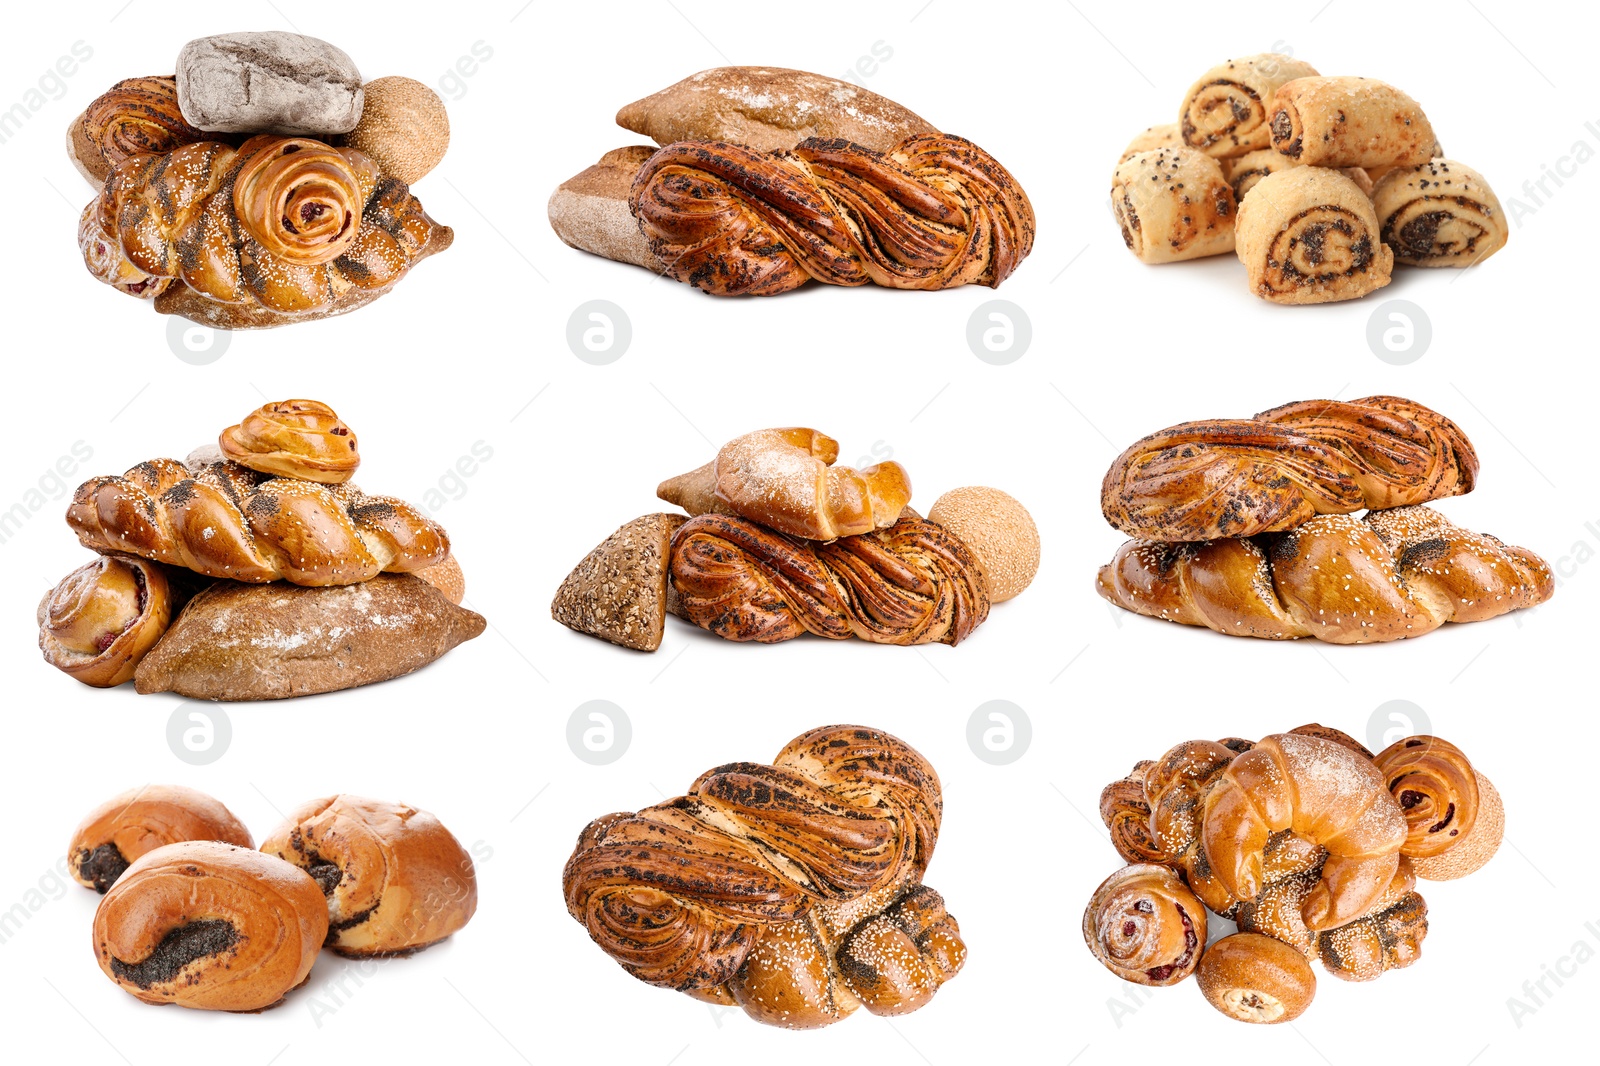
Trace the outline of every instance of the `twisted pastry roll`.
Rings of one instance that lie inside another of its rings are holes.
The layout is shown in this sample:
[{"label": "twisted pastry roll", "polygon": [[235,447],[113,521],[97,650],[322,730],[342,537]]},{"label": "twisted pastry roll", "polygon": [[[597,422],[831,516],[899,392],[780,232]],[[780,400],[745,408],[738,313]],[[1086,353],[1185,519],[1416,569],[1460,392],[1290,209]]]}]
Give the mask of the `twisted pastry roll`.
[{"label": "twisted pastry roll", "polygon": [[462,929],[476,912],[477,890],[474,862],[459,842],[431,813],[407,806],[342,794],[309,802],[296,809],[263,843],[260,849],[307,872],[325,895],[328,920],[327,945],[340,954],[355,957],[411,952],[430,946]]},{"label": "twisted pastry roll", "polygon": [[811,280],[851,287],[871,283],[899,289],[939,289],[968,284],[1000,285],[1032,250],[1034,214],[1024,191],[998,162],[973,143],[943,133],[908,137],[886,154],[843,140],[806,139],[789,152],[764,153],[725,142],[687,141],[664,146],[639,170],[630,193],[630,208],[665,274],[715,295],[769,295],[789,291]]},{"label": "twisted pastry roll", "polygon": [[1126,981],[1149,986],[1169,986],[1187,978],[1200,963],[1207,936],[1207,911],[1171,867],[1154,864],[1135,864],[1116,872],[1095,890],[1081,920],[1084,937],[1092,953],[1108,969]]},{"label": "twisted pastry roll", "polygon": [[1179,112],[1179,125],[1186,146],[1220,158],[1237,156],[1270,146],[1270,108],[1278,88],[1290,80],[1318,75],[1312,65],[1283,54],[1266,53],[1226,61],[1203,74],[1186,93]]},{"label": "twisted pastry roll", "polygon": [[167,153],[131,155],[112,170],[99,197],[84,210],[78,240],[90,273],[130,294],[156,300],[156,309],[224,328],[254,328],[343,313],[371,301],[391,288],[415,262],[448,246],[453,234],[430,219],[402,182],[381,176],[372,160],[356,149],[337,149],[312,139],[259,135],[235,149],[216,140],[187,144]]},{"label": "twisted pastry roll", "polygon": [[1248,271],[1250,290],[1262,298],[1278,304],[1308,304],[1360,298],[1390,283],[1394,254],[1381,238],[1377,216],[1367,195],[1356,181],[1341,172],[1316,166],[1300,166],[1263,176],[1251,189],[1237,216],[1235,252]]},{"label": "twisted pastry roll", "polygon": [[1128,155],[1114,171],[1110,196],[1114,213],[1127,248],[1142,262],[1153,264],[1176,262],[1234,251],[1237,208],[1234,195],[1217,161],[1192,149],[1157,148]]},{"label": "twisted pastry roll", "polygon": [[1153,764],[1152,760],[1141,760],[1127,776],[1109,784],[1102,790],[1099,807],[1101,817],[1110,834],[1112,845],[1129,864],[1150,864],[1171,865],[1177,858],[1157,842],[1150,825],[1151,810],[1145,796],[1144,783],[1146,773]]},{"label": "twisted pastry roll", "polygon": [[248,849],[254,846],[249,832],[223,804],[198,790],[176,785],[148,785],[125,791],[94,808],[75,829],[67,853],[72,876],[82,885],[104,894],[136,860],[155,849],[181,841],[198,840],[219,841]]},{"label": "twisted pastry roll", "polygon": [[124,990],[146,1003],[252,1013],[275,1005],[306,979],[327,932],[327,913],[315,880],[291,865],[259,852],[219,842],[189,841],[162,846],[136,860],[102,898],[93,923],[94,948],[102,971]]},{"label": "twisted pastry roll", "polygon": [[787,744],[771,765],[731,763],[706,772],[685,795],[641,811],[600,817],[584,828],[563,873],[567,910],[610,956],[640,981],[743,1007],[758,1021],[804,1027],[829,1024],[863,1004],[875,1013],[903,1013],[923,1004],[965,961],[958,928],[935,893],[919,885],[937,840],[942,804],[938,775],[919,754],[897,738],[861,727],[837,726],[814,729]]},{"label": "twisted pastry roll", "polygon": [[43,597],[38,607],[39,645],[46,661],[86,685],[111,688],[132,679],[140,660],[164,636],[174,614],[174,594],[161,567],[141,559],[118,555],[105,555],[74,570]]},{"label": "twisted pastry roll", "polygon": [[300,585],[323,586],[366,582],[380,572],[415,572],[443,561],[449,553],[449,540],[443,529],[402,500],[366,495],[350,483],[330,488],[309,481],[266,477],[232,462],[212,463],[194,472],[176,459],[156,459],[135,466],[123,475],[94,478],[78,486],[66,518],[84,546],[100,552],[125,552],[214,577],[253,583],[284,580]]},{"label": "twisted pastry roll", "polygon": [[1470,874],[1493,857],[1504,835],[1504,811],[1497,791],[1456,746],[1438,737],[1416,735],[1396,742],[1374,758],[1407,820],[1408,836],[1404,851],[1420,877],[1430,880],[1449,880]]},{"label": "twisted pastry roll", "polygon": [[218,444],[224,457],[252,470],[276,476],[301,479],[326,484],[340,484],[348,481],[360,463],[358,443],[353,431],[326,404],[310,400],[289,400],[265,405],[221,433]]},{"label": "twisted pastry roll", "polygon": [[1447,622],[1479,622],[1546,601],[1555,589],[1549,565],[1533,553],[1457,527],[1427,507],[1371,512],[1362,521],[1346,515],[1321,515],[1290,533],[1246,540],[1226,539],[1195,544],[1127,541],[1098,575],[1097,588],[1104,599],[1129,611],[1187,625],[1203,625],[1225,635],[1278,639],[1313,638],[1339,644],[1381,642],[1422,635]]},{"label": "twisted pastry roll", "polygon": [[1415,402],[1392,396],[1370,396],[1349,402],[1307,401],[1274,408],[1247,420],[1207,420],[1185,423],[1153,433],[1128,447],[1112,464],[1102,482],[1102,511],[1110,525],[1131,535],[1161,541],[1198,541],[1293,529],[1320,514],[1344,514],[1363,509],[1400,507],[1471,492],[1479,463],[1469,439],[1450,419]]},{"label": "twisted pastry roll", "polygon": [[1431,159],[1436,140],[1431,124],[1416,101],[1400,90],[1379,80],[1357,77],[1314,77],[1301,77],[1278,86],[1271,101],[1270,144],[1277,151],[1308,167],[1375,167],[1422,164]]},{"label": "twisted pastry roll", "polygon": [[721,515],[703,515],[686,522],[673,537],[669,572],[680,616],[728,640],[776,643],[808,632],[835,640],[854,636],[875,643],[910,645],[933,643],[958,644],[988,617],[987,578],[967,547],[945,529],[916,517],[905,517],[889,529],[821,544],[793,540],[742,519]]},{"label": "twisted pastry roll", "polygon": [[182,116],[178,101],[175,78],[171,76],[125,78],[92,102],[71,129],[73,154],[98,182],[102,182],[113,168],[131,156],[143,154],[164,154],[184,145],[217,138],[191,126]]},{"label": "twisted pastry roll", "polygon": [[1372,191],[1373,206],[1379,221],[1382,241],[1393,249],[1397,263],[1428,267],[1465,267],[1475,265],[1505,246],[1509,226],[1498,199],[1481,174],[1457,161],[1436,158],[1417,166],[1395,168],[1386,173]]}]

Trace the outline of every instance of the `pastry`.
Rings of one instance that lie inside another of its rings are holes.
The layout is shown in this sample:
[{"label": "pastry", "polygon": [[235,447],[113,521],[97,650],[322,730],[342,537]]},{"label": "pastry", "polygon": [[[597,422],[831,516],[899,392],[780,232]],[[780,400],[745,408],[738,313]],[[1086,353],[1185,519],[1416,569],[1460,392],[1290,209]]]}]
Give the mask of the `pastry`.
[{"label": "pastry", "polygon": [[1400,90],[1379,80],[1357,77],[1301,77],[1278,86],[1269,104],[1271,147],[1280,153],[1310,167],[1364,167],[1418,165],[1431,159],[1436,140],[1431,124],[1416,101]]},{"label": "pastry", "polygon": [[444,103],[434,91],[423,83],[405,77],[389,76],[376,79],[363,85],[364,103],[358,124],[340,141],[343,145],[357,149],[373,159],[383,173],[409,185],[415,183],[436,167],[445,155],[449,142],[449,122]]},{"label": "pastry", "polygon": [[151,459],[120,476],[96,477],[77,487],[66,518],[83,545],[99,552],[121,551],[214,577],[254,583],[284,580],[309,586],[365,582],[382,572],[413,572],[439,563],[449,554],[449,540],[443,529],[403,500],[366,495],[350,483],[330,487],[297,478],[269,477],[232,462],[217,463],[194,471],[175,459]]},{"label": "pastry", "polygon": [[350,56],[330,43],[312,37],[281,31],[225,33],[189,41],[179,53],[176,80],[179,101],[185,118],[197,128],[209,131],[321,136],[351,131],[362,115],[364,94],[360,74]]},{"label": "pastry", "polygon": [[214,138],[188,124],[179,110],[175,78],[168,76],[125,78],[93,101],[69,128],[68,143],[72,160],[97,189],[114,167],[137,154],[164,154],[182,146]]},{"label": "pastry", "polygon": [[950,531],[976,556],[986,576],[991,605],[1013,599],[1031,584],[1040,565],[1040,544],[1038,530],[1031,516],[1019,501],[998,489],[983,487],[965,487],[948,491],[938,499],[928,513],[927,520]]},{"label": "pastry", "polygon": [[1126,162],[1133,155],[1153,149],[1177,149],[1183,147],[1183,139],[1177,123],[1168,123],[1149,127],[1134,137],[1119,158],[1118,163]]},{"label": "pastry", "polygon": [[1240,208],[1236,228],[1236,254],[1248,269],[1250,290],[1270,302],[1285,304],[1321,303],[1358,298],[1389,284],[1394,254],[1382,241],[1371,201],[1356,182],[1340,172],[1316,166],[1300,166],[1267,175],[1256,184]]},{"label": "pastry", "polygon": [[1276,939],[1252,933],[1237,933],[1223,938],[1208,948],[1197,972],[1197,981],[1208,1002],[1220,1012],[1235,1020],[1258,1024],[1275,1024],[1295,1020],[1309,1006],[1315,993],[1315,976],[1303,955]]},{"label": "pastry", "polygon": [[149,1004],[177,1004],[195,1009],[253,1012],[274,1006],[306,980],[328,930],[327,910],[315,880],[289,863],[250,849],[219,842],[187,841],[159,847],[136,860],[102,898],[93,922],[94,950],[103,973],[126,992]]},{"label": "pastry", "polygon": [[486,624],[481,615],[456,606],[415,575],[388,573],[360,583],[321,587],[304,587],[283,582],[261,584],[218,581],[190,601],[159,644],[143,658],[134,676],[139,693],[171,691],[195,700],[265,700],[333,691],[388,680],[427,665],[459,644],[482,634]]},{"label": "pastry", "polygon": [[254,846],[249,832],[222,803],[194,789],[175,785],[146,785],[126,791],[95,807],[74,830],[67,853],[70,871],[77,883],[105,894],[133,862],[155,849],[186,840],[219,841],[248,849]]},{"label": "pastry", "polygon": [[218,444],[223,457],[250,469],[278,477],[295,478],[331,485],[347,483],[360,463],[357,439],[351,429],[325,404],[312,400],[288,400],[261,406],[237,424],[222,431]]},{"label": "pastry", "polygon": [[1477,622],[1547,601],[1554,592],[1554,576],[1548,565],[1534,553],[1455,526],[1431,508],[1417,506],[1370,512],[1362,521],[1347,515],[1321,515],[1285,534],[1194,543],[1126,542],[1099,575],[1096,588],[1106,600],[1130,611],[1188,625],[1203,625],[1226,635],[1281,639],[1308,637],[1340,644],[1378,642],[1422,635],[1447,622]]},{"label": "pastry", "polygon": [[787,150],[810,138],[848,141],[878,152],[888,152],[908,137],[938,132],[930,124],[898,104],[857,85],[798,70],[744,66],[708,69],[622,108],[616,115],[616,124],[666,145],[681,141],[720,141],[741,144],[759,152]]},{"label": "pastry", "polygon": [[672,536],[686,521],[681,515],[651,514],[626,523],[593,550],[572,571],[559,588],[550,606],[554,619],[576,631],[641,651],[656,651],[662,640],[667,603],[668,565]]},{"label": "pastry", "polygon": [[1151,434],[1126,449],[1112,464],[1102,482],[1101,508],[1109,524],[1130,535],[1161,541],[1197,541],[1293,529],[1319,514],[1346,514],[1366,508],[1394,508],[1471,492],[1477,478],[1478,458],[1468,438],[1450,419],[1413,401],[1391,396],[1370,396],[1351,401],[1312,400],[1284,405],[1243,420],[1206,420],[1180,424]]},{"label": "pastry", "polygon": [[1207,912],[1174,870],[1162,864],[1129,865],[1106,880],[1095,891],[1082,917],[1084,939],[1099,962],[1126,981],[1149,986],[1168,986],[1186,979],[1201,961],[1207,938]]},{"label": "pastry", "polygon": [[1403,849],[1419,877],[1429,880],[1447,880],[1462,877],[1480,868],[1496,853],[1504,834],[1504,810],[1498,793],[1455,745],[1434,736],[1413,736],[1396,742],[1374,758],[1408,823],[1408,839]]},{"label": "pastry", "polygon": [[956,645],[987,619],[990,601],[984,572],[965,545],[946,529],[915,517],[906,517],[888,529],[820,544],[794,540],[740,518],[710,513],[690,520],[671,539],[670,577],[681,616],[727,640],[775,643],[809,632],[833,640],[854,636],[875,643],[914,645],[932,642]]},{"label": "pastry", "polygon": [[826,541],[869,532],[893,525],[911,498],[909,475],[899,463],[888,461],[859,470],[835,465],[839,452],[837,440],[808,428],[782,428],[750,432],[723,445],[713,462],[660,484],[656,495],[694,515],[721,513],[740,516],[791,536]]},{"label": "pastry", "polygon": [[1371,193],[1382,240],[1393,249],[1397,263],[1427,267],[1466,267],[1476,265],[1503,247],[1508,237],[1507,217],[1493,191],[1479,172],[1453,160],[1437,158],[1413,167],[1397,167],[1388,171]]},{"label": "pastry", "polygon": [[473,916],[478,901],[474,863],[455,837],[430,813],[409,806],[338,794],[301,805],[263,843],[260,849],[305,871],[325,895],[328,920],[327,946],[345,956],[386,955],[423,949],[462,929]]},{"label": "pastry", "polygon": [[155,309],[219,328],[261,328],[346,313],[386,293],[416,262],[449,246],[453,233],[430,219],[403,182],[381,174],[371,159],[355,149],[336,149],[312,139],[257,135],[236,149],[217,140],[187,144],[168,153],[133,155],[113,168],[99,197],[85,208],[80,221],[79,245],[91,275],[133,296],[154,300]]},{"label": "pastry", "polygon": [[1235,157],[1271,145],[1269,125],[1276,91],[1286,82],[1318,74],[1309,63],[1282,54],[1268,53],[1227,60],[1204,73],[1185,94],[1179,113],[1179,126],[1185,146],[1217,158]]},{"label": "pastry", "polygon": [[716,1003],[740,1006],[757,1021],[802,1029],[827,1025],[864,1006],[874,1014],[895,1015],[919,1008],[966,960],[959,929],[937,893],[920,885],[938,835],[942,804],[938,775],[918,753],[894,737],[861,727],[835,726],[815,729],[787,744],[772,764],[730,763],[702,774],[686,795],[638,812],[606,815],[585,827],[562,875],[567,910],[597,944],[638,980]]},{"label": "pastry", "polygon": [[1000,285],[1032,250],[1035,222],[1027,196],[1005,168],[975,144],[958,137],[933,133],[911,136],[882,153],[842,140],[807,139],[784,153],[764,153],[733,143],[685,140],[662,148],[644,164],[633,182],[629,206],[664,274],[714,295],[769,295],[789,291],[811,280],[852,287],[871,283],[899,289],[940,289],[969,284]]},{"label": "pastry", "polygon": [[616,261],[634,264],[659,273],[663,266],[652,252],[629,207],[629,195],[635,178],[644,164],[656,151],[655,146],[629,146],[606,152],[597,163],[562,183],[552,195],[547,206],[547,214],[552,228],[564,243],[574,248]]},{"label": "pastry", "polygon": [[166,632],[174,610],[173,593],[162,566],[126,555],[105,555],[76,569],[45,595],[38,607],[39,645],[46,661],[79,681],[94,687],[114,687],[132,679],[138,663]]},{"label": "pastry", "polygon": [[1221,254],[1234,250],[1237,207],[1233,192],[1216,160],[1194,149],[1159,148],[1132,154],[1117,166],[1112,178],[1111,203],[1126,246],[1140,261],[1151,264],[1168,263]]},{"label": "pastry", "polygon": [[[1236,200],[1242,203],[1246,195],[1264,176],[1301,165],[1269,148],[1262,148],[1238,157],[1221,160],[1224,176],[1234,191]],[[1358,167],[1339,168],[1340,173],[1354,181],[1364,194],[1371,195],[1374,182],[1365,169]]]}]

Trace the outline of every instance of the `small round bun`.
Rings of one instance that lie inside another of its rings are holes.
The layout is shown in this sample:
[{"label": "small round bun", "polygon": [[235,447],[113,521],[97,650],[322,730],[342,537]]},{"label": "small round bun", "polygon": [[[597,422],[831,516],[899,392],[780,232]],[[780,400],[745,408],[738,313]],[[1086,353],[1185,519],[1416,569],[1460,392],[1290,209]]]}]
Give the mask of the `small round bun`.
[{"label": "small round bun", "polygon": [[977,555],[988,578],[991,603],[1000,603],[1015,597],[1028,587],[1036,575],[1040,560],[1040,540],[1035,522],[1021,503],[1005,492],[989,487],[974,486],[953,489],[939,498],[928,513],[927,519],[953,533]]},{"label": "small round bun", "polygon": [[1435,857],[1413,857],[1410,862],[1418,878],[1431,881],[1451,880],[1466,876],[1481,868],[1494,856],[1502,842],[1505,826],[1505,813],[1501,796],[1489,780],[1474,768],[1479,793],[1477,818],[1470,835],[1458,845]]},{"label": "small round bun", "polygon": [[1235,933],[1220,940],[1205,950],[1196,973],[1197,981],[1208,1002],[1219,1011],[1233,1019],[1254,1024],[1275,1024],[1294,1020],[1308,1007],[1315,994],[1316,980],[1309,962],[1296,948],[1271,937],[1254,933]]},{"label": "small round bun", "polygon": [[445,107],[439,96],[425,84],[405,77],[391,76],[374,80],[364,86],[365,101],[359,123],[344,139],[344,144],[364,152],[376,161],[382,173],[410,184],[428,174],[444,158],[449,142],[449,123]]}]

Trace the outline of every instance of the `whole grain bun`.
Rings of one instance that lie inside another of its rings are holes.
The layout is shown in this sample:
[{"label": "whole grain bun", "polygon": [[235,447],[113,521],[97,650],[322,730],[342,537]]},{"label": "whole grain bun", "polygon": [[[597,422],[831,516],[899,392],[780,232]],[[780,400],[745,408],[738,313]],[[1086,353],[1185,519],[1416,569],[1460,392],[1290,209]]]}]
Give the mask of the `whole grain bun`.
[{"label": "whole grain bun", "polygon": [[622,108],[615,117],[620,126],[649,137],[661,145],[688,140],[729,141],[761,151],[788,150],[809,137],[844,139],[878,151],[887,151],[911,135],[938,132],[929,122],[893,101],[847,82],[793,69],[737,66],[708,69]]},{"label": "whole grain bun", "polygon": [[662,266],[651,251],[629,207],[629,192],[635,176],[656,150],[650,146],[629,146],[608,151],[597,163],[562,183],[549,199],[547,211],[551,226],[563,242],[576,249],[617,261],[631,263],[659,272]]},{"label": "whole grain bun", "polygon": [[435,168],[446,153],[450,134],[448,118],[444,103],[434,91],[423,83],[399,75],[377,78],[363,86],[364,100],[360,119],[356,127],[343,137],[343,144],[357,148],[373,158],[385,174],[411,185]]},{"label": "whole grain bun", "polygon": [[575,631],[638,650],[656,651],[662,639],[669,594],[668,571],[670,539],[686,520],[682,515],[659,513],[646,515],[623,525],[579,562],[560,586],[551,604],[552,617]]}]

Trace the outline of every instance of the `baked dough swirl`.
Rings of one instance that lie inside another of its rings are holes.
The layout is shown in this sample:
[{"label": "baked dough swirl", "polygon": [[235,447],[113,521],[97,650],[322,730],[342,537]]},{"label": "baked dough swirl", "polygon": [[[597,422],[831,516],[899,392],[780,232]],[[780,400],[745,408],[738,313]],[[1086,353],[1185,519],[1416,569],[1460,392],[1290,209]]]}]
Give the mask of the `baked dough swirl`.
[{"label": "baked dough swirl", "polygon": [[218,445],[224,457],[258,472],[328,484],[346,483],[360,464],[357,437],[326,403],[297,399],[266,404],[220,434]]},{"label": "baked dough swirl", "polygon": [[76,134],[103,160],[101,167],[93,167],[101,181],[110,169],[133,155],[167,153],[183,145],[216,138],[191,126],[183,117],[178,102],[175,77],[170,76],[125,78],[92,102],[82,115]]},{"label": "baked dough swirl", "polygon": [[379,174],[377,166],[367,155],[353,148],[336,148],[309,138],[254,137],[241,148],[232,191],[233,207],[242,226],[262,247],[268,255],[290,266],[314,266],[332,261],[349,250],[358,235],[360,215],[375,188]]},{"label": "baked dough swirl", "polygon": [[125,555],[105,555],[76,569],[47,593],[38,606],[39,645],[47,662],[81,682],[94,687],[114,687],[132,679],[139,662],[166,632],[174,613],[174,594],[160,565]]},{"label": "baked dough swirl", "polygon": [[1384,175],[1371,192],[1383,241],[1393,249],[1397,263],[1428,267],[1469,267],[1481,262],[1504,246],[1509,232],[1506,216],[1495,194],[1481,174],[1455,160],[1435,159],[1414,167],[1397,167]]},{"label": "baked dough swirl", "polygon": [[1123,980],[1149,986],[1169,986],[1186,979],[1198,965],[1207,940],[1207,911],[1172,868],[1157,864],[1134,864],[1119,870],[1097,888],[1083,914],[1082,928],[1086,943],[1099,961]]},{"label": "baked dough swirl", "polygon": [[1232,157],[1269,146],[1271,142],[1269,125],[1271,104],[1278,87],[1293,79],[1317,75],[1317,71],[1309,64],[1284,54],[1268,53],[1227,60],[1203,74],[1185,95],[1179,116],[1179,126],[1185,145],[1217,158]]},{"label": "baked dough swirl", "polygon": [[886,154],[843,140],[806,139],[790,152],[765,153],[725,142],[689,141],[666,145],[646,162],[634,180],[628,203],[665,274],[715,295],[770,295],[791,290],[811,280],[846,286],[874,284],[901,289],[939,289],[969,284],[998,286],[1032,250],[1035,222],[1027,196],[1005,168],[979,146],[945,133],[909,136]]},{"label": "baked dough swirl", "polygon": [[1309,304],[1358,298],[1390,284],[1394,253],[1381,239],[1377,216],[1366,193],[1354,179],[1338,171],[1314,166],[1299,166],[1266,175],[1253,186],[1241,204],[1236,227],[1235,253],[1248,270],[1250,290],[1267,301],[1283,304]]}]

